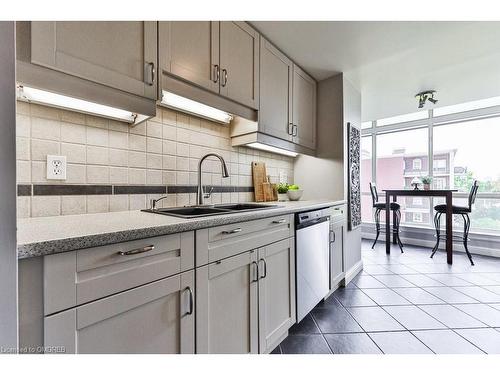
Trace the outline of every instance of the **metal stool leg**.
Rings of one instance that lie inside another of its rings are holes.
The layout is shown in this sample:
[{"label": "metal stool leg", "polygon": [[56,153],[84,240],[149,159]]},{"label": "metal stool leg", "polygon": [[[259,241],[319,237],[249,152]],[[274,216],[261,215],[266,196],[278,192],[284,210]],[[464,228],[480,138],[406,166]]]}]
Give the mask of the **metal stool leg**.
[{"label": "metal stool leg", "polygon": [[474,266],[474,261],[473,263],[472,257],[468,249],[467,243],[470,226],[470,219],[468,215],[469,214],[462,214],[462,216],[464,220],[464,227],[463,242],[466,253],[470,261],[472,266]]},{"label": "metal stool leg", "polygon": [[374,242],[372,246],[372,249],[374,249],[374,247],[379,237],[380,233],[380,212],[381,210],[377,208],[375,211],[374,216],[376,227],[376,237]]},{"label": "metal stool leg", "polygon": [[438,249],[440,240],[440,221],[441,213],[437,212],[436,213],[434,217],[434,223],[436,231],[436,243],[432,251],[430,258],[433,258],[434,255]]},{"label": "metal stool leg", "polygon": [[395,225],[396,225],[395,229],[395,233],[396,239],[401,251],[401,253],[404,253],[403,249],[403,245],[400,239],[399,234],[401,218],[401,213],[399,209],[397,210],[396,211],[396,221]]}]

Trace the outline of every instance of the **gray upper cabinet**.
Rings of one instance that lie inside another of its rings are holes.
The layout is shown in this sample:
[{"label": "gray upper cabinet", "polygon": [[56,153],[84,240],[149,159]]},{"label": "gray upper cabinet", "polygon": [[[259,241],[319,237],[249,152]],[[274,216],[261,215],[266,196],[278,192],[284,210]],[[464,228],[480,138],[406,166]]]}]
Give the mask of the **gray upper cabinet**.
[{"label": "gray upper cabinet", "polygon": [[295,286],[295,263],[294,238],[292,237],[269,245],[258,250],[259,258],[259,280],[258,284],[259,294],[259,343],[261,353],[268,353],[276,347],[287,333],[289,328],[294,324],[296,319]]},{"label": "gray upper cabinet", "polygon": [[232,101],[252,109],[258,109],[259,99],[259,33],[245,22],[229,21],[218,22],[202,21],[185,22],[177,21],[168,22],[159,22],[159,63],[161,72],[183,80],[187,82],[225,97]]},{"label": "gray upper cabinet", "polygon": [[302,70],[298,66],[294,65],[293,70],[293,113],[292,118],[293,126],[293,141],[298,144],[311,149],[316,149],[316,84],[315,80]]},{"label": "gray upper cabinet", "polygon": [[59,22],[31,21],[31,62],[55,70],[143,97],[155,99],[157,94],[156,77],[157,45],[157,22],[93,22],[87,21]]},{"label": "gray upper cabinet", "polygon": [[224,21],[220,23],[220,93],[228,98],[252,108],[258,108],[259,100],[259,33],[244,22],[228,21]]},{"label": "gray upper cabinet", "polygon": [[257,251],[254,250],[230,257],[196,269],[197,296],[196,301],[197,305],[196,326],[196,353],[211,354],[239,354],[258,353],[258,320]]},{"label": "gray upper cabinet", "polygon": [[66,353],[160,353],[170,354],[185,353],[195,353],[195,335],[194,270],[164,279],[53,315],[44,318],[44,344],[46,348],[55,347],[64,347]]},{"label": "gray upper cabinet", "polygon": [[262,132],[266,134],[290,141],[293,139],[291,126],[292,120],[292,83],[293,65],[292,61],[283,54],[275,47],[261,36],[260,43],[260,96],[259,127]]},{"label": "gray upper cabinet", "polygon": [[209,21],[160,21],[158,27],[159,69],[163,72],[167,72],[211,91],[219,93],[219,22]]}]

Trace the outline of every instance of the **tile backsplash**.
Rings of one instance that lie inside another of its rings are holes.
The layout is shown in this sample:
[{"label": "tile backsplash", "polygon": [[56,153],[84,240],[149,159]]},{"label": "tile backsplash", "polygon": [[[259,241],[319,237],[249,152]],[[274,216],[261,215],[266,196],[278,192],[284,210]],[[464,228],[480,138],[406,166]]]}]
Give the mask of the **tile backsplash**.
[{"label": "tile backsplash", "polygon": [[[229,127],[161,107],[157,108],[157,117],[134,127],[124,123],[68,111],[22,102],[17,102],[17,157],[18,217],[35,217],[131,210],[146,208],[150,198],[156,198],[168,191],[168,198],[162,201],[162,206],[182,206],[196,203],[195,188],[197,181],[197,167],[200,157],[209,152],[219,153],[226,161],[230,174],[230,178],[221,178],[221,169],[218,160],[209,159],[204,163],[202,179],[205,184],[215,186],[211,199],[212,203],[244,202],[253,201],[251,161],[265,161],[272,182],[278,182],[280,174],[287,176],[288,182],[293,182],[293,158],[230,145]],[[67,159],[67,179],[63,181],[46,180],[46,155],[64,155]]]}]

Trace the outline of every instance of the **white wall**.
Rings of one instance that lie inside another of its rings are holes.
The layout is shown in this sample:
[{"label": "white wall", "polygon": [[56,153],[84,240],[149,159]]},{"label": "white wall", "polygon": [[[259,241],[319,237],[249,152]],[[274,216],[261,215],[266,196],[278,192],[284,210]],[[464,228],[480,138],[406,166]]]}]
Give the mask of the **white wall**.
[{"label": "white wall", "polygon": [[4,351],[17,348],[17,261],[16,238],[16,179],[15,156],[15,35],[14,22],[0,22],[0,127],[2,134],[0,138],[0,264],[0,348]]}]

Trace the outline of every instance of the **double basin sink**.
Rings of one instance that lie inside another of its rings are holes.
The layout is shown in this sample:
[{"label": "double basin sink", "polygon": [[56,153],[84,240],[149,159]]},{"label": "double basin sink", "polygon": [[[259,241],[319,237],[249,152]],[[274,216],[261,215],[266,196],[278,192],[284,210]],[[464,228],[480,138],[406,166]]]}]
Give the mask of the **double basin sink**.
[{"label": "double basin sink", "polygon": [[210,206],[197,206],[173,208],[168,208],[146,209],[141,211],[159,214],[183,218],[192,218],[235,213],[267,209],[277,208],[277,205],[269,205],[259,204],[246,203],[242,204],[225,204]]}]

